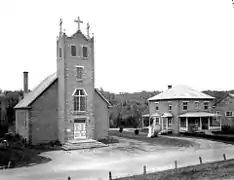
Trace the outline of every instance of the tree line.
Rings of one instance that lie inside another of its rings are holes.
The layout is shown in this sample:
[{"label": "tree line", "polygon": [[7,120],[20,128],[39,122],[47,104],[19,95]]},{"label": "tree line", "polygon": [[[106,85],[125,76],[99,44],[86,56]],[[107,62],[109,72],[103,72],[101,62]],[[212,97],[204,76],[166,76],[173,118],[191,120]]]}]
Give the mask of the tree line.
[{"label": "tree line", "polygon": [[[148,107],[148,103],[147,99],[151,97],[160,93],[160,91],[146,91],[131,93],[119,93],[117,94],[102,90],[104,89],[102,88],[98,89],[113,106],[110,110],[110,117],[109,115],[110,123],[110,127],[118,127],[122,126],[127,127],[138,127],[140,124],[142,115],[150,113],[149,112]],[[23,92],[22,90],[10,91],[2,91],[0,88],[0,94],[4,94],[5,95],[6,103],[6,117],[8,121],[8,125],[10,125],[14,124],[15,120],[15,112],[14,107],[19,101],[23,96]],[[234,90],[228,91],[218,91],[206,90],[208,91],[203,91],[203,92],[216,98],[221,98],[225,96],[225,95],[229,93],[233,93],[234,95]]]}]

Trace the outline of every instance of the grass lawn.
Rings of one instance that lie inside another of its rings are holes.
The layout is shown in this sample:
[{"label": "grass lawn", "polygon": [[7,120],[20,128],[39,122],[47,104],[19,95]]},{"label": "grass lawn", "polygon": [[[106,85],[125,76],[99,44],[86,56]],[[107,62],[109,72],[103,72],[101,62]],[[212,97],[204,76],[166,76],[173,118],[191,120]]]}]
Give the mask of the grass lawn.
[{"label": "grass lawn", "polygon": [[10,168],[14,168],[18,167],[35,165],[36,164],[45,163],[51,160],[50,158],[45,158],[47,157],[40,156],[40,153],[44,152],[58,149],[58,147],[50,147],[49,145],[33,146],[25,146],[20,143],[10,143],[9,147],[1,148],[0,149],[0,167],[3,166],[7,166],[9,161],[11,161],[11,165]]},{"label": "grass lawn", "polygon": [[186,147],[194,146],[195,144],[192,142],[187,140],[175,139],[160,136],[160,137],[149,138],[145,136],[147,135],[143,133],[142,134],[136,135],[132,132],[123,131],[121,134],[119,131],[110,131],[109,134],[111,136],[115,136],[122,137],[126,138],[133,139],[141,141],[150,143],[155,145],[168,146]]},{"label": "grass lawn", "polygon": [[190,179],[197,180],[204,179],[208,180],[221,179],[229,179],[234,178],[234,160],[228,160],[226,161],[222,161],[213,163],[209,163],[195,166],[191,166],[177,169],[158,172],[146,174],[147,175],[137,175],[128,177],[120,178],[115,179],[117,180],[165,180],[163,179],[170,180],[176,180],[174,179],[181,180],[185,180]]}]

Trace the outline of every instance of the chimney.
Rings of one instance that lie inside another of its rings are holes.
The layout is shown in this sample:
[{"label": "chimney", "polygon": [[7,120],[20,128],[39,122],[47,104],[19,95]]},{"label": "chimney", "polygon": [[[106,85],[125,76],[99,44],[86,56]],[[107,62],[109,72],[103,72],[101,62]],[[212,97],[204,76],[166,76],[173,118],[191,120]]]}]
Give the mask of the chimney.
[{"label": "chimney", "polygon": [[168,89],[171,89],[172,87],[172,85],[168,85]]},{"label": "chimney", "polygon": [[23,82],[24,86],[24,94],[27,94],[28,92],[28,72],[23,72],[24,78]]}]

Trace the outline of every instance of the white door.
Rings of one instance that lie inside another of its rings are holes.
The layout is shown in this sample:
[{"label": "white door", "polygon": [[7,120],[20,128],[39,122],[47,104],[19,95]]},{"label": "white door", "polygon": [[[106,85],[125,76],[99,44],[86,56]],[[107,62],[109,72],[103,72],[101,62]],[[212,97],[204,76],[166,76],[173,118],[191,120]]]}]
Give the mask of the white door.
[{"label": "white door", "polygon": [[86,137],[86,124],[85,119],[75,119],[74,122],[74,139],[85,139]]}]

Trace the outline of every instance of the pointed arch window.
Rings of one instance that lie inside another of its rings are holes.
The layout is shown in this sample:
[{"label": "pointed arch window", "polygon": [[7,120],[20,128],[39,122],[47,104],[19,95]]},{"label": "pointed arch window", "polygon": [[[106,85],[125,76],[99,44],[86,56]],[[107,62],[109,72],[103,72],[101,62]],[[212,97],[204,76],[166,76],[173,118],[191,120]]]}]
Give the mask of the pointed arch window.
[{"label": "pointed arch window", "polygon": [[73,96],[73,108],[74,112],[86,112],[87,110],[87,94],[85,90],[86,89],[75,89],[75,90],[72,96]]}]

